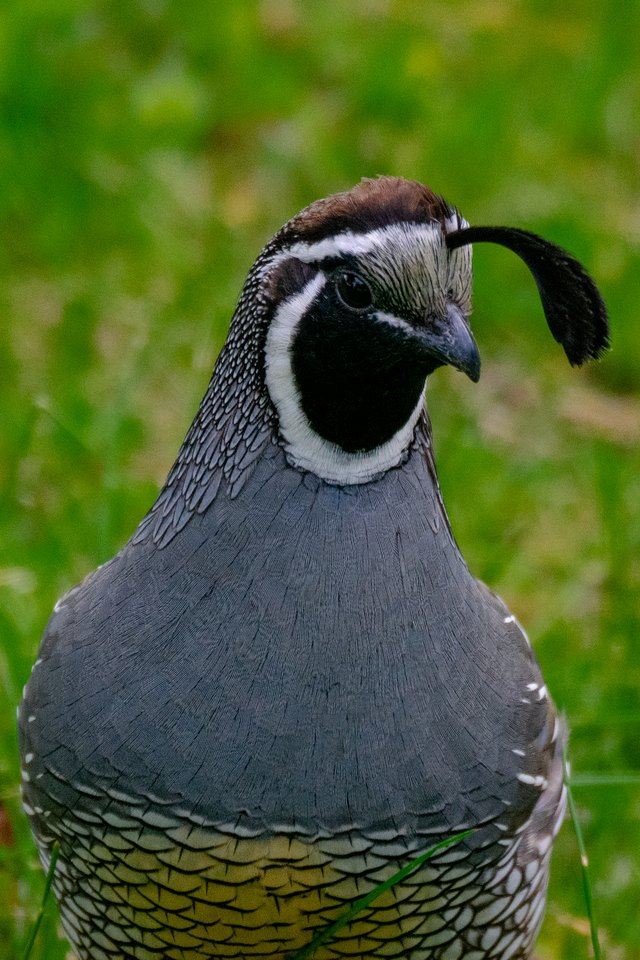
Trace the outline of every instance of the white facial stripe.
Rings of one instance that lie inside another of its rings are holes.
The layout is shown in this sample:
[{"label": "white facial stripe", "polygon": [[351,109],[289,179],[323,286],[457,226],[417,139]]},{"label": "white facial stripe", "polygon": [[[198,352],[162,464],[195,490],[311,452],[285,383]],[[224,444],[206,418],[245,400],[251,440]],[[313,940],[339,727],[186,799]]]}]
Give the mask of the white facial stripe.
[{"label": "white facial stripe", "polygon": [[[423,407],[424,397],[422,393],[409,419],[398,432],[385,443],[371,451],[360,453],[350,453],[323,438],[313,430],[304,412],[292,369],[291,350],[297,328],[303,315],[326,283],[325,275],[319,272],[300,292],[282,303],[275,313],[268,330],[265,348],[265,373],[267,388],[278,413],[281,433],[289,459],[298,467],[311,472],[330,483],[344,485],[365,483],[398,464],[412,440],[415,427]],[[405,323],[390,315],[381,314],[379,318],[385,322]]]},{"label": "white facial stripe", "polygon": [[393,240],[406,245],[407,237],[413,242],[419,241],[422,237],[432,240],[434,236],[442,233],[441,225],[435,222],[426,224],[420,223],[398,223],[375,229],[367,233],[359,234],[347,231],[311,244],[299,242],[282,251],[279,256],[292,256],[306,263],[313,263],[328,258],[350,255],[354,256],[365,255]]},{"label": "white facial stripe", "polygon": [[392,314],[387,313],[383,311],[377,311],[374,315],[375,319],[380,322],[385,323],[390,326],[403,330],[409,334],[414,334],[414,330],[411,325],[407,321]]},{"label": "white facial stripe", "polygon": [[[299,401],[291,364],[291,350],[294,336],[302,316],[326,283],[326,276],[319,271],[306,285],[301,292],[286,300],[279,306],[273,317],[267,333],[265,349],[266,380],[270,395],[280,415],[281,431],[283,422],[288,422],[294,415],[292,402],[296,393],[295,404]],[[304,417],[300,407],[299,414]]]},{"label": "white facial stripe", "polygon": [[367,234],[358,234],[348,231],[312,244],[301,242],[293,244],[286,252],[305,263],[312,263],[328,258],[346,255],[360,255],[367,254],[377,244],[375,235],[380,231],[373,231]]}]

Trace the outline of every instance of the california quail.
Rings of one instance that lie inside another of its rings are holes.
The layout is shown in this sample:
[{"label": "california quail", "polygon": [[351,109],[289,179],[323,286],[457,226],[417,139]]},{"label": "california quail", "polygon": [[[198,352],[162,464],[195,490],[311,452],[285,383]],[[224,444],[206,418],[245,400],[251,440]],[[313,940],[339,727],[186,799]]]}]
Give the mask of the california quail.
[{"label": "california quail", "polygon": [[531,233],[508,228],[470,228],[455,209],[420,183],[381,177],[307,207],[268,242],[251,271],[207,392],[156,503],[123,550],[57,602],[19,711],[25,804],[45,867],[55,840],[60,851],[53,883],[64,927],[79,960],[290,957],[348,905],[439,840],[471,827],[475,830],[383,894],[316,953],[318,960],[343,957],[433,960],[530,958],[543,910],[551,845],[564,811],[560,726],[534,655],[516,619],[496,596],[471,576],[453,538],[439,491],[423,394],[426,376],[445,363],[478,380],[480,360],[469,325],[472,241],[490,240],[508,246],[525,259],[536,280],[551,330],[574,364],[599,355],[608,341],[606,310],[592,281],[568,254]]}]

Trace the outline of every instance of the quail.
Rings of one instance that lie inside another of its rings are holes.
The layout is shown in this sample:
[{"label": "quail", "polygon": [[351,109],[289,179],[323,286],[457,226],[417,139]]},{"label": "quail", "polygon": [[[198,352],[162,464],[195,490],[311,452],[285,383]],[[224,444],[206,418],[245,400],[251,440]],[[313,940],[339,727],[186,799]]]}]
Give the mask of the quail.
[{"label": "quail", "polygon": [[53,882],[62,922],[78,960],[187,960],[294,957],[355,901],[441,840],[472,831],[380,894],[313,954],[319,959],[400,957],[421,960],[530,959],[543,912],[552,843],[564,812],[561,726],[527,638],[505,604],[470,573],[452,534],[439,489],[424,396],[425,381],[439,366],[450,365],[477,382],[481,360],[470,327],[471,243],[493,241],[514,250],[534,274],[550,330],[574,365],[599,356],[608,343],[607,314],[598,290],[581,265],[562,249],[527,231],[504,227],[470,227],[454,207],[420,183],[385,176],[311,204],[286,224],[265,247],[251,270],[206,394],[156,502],[123,549],[57,602],[18,711],[24,802],[45,868],[55,843],[59,852]]}]

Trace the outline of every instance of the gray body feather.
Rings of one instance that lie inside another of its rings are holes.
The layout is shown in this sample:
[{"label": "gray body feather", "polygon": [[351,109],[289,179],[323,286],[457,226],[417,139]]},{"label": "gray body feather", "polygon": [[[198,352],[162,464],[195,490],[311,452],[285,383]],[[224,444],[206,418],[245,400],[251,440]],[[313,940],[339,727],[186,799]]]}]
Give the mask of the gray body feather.
[{"label": "gray body feather", "polygon": [[25,726],[30,748],[60,783],[47,788],[63,800],[70,769],[77,784],[100,785],[143,797],[148,793],[214,821],[241,818],[248,828],[267,829],[286,823],[307,834],[352,825],[395,827],[399,832],[440,832],[502,816],[526,820],[540,792],[516,780],[519,771],[546,773],[548,742],[539,742],[547,721],[547,702],[523,703],[529,682],[543,683],[533,654],[505,607],[471,576],[451,536],[423,449],[414,448],[406,465],[361,488],[337,488],[288,467],[278,445],[270,445],[239,497],[218,496],[205,514],[195,515],[172,540],[170,550],[158,548],[150,534],[125,549],[62,600],[51,619],[29,687],[29,697],[37,705],[36,720]]}]

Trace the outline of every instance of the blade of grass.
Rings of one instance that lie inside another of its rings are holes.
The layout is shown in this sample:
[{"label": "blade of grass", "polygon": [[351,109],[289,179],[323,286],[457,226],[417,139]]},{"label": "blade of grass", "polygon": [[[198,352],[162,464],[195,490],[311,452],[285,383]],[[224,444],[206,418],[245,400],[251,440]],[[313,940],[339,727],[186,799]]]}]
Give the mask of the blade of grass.
[{"label": "blade of grass", "polygon": [[309,944],[292,954],[289,960],[304,960],[313,955],[318,948],[328,940],[334,937],[342,928],[350,923],[361,911],[365,909],[379,896],[396,885],[438,852],[458,842],[474,832],[475,827],[438,842],[425,852],[412,860],[389,878],[378,885],[374,889],[351,905],[338,919],[321,929],[313,938]]},{"label": "blade of grass", "polygon": [[570,781],[571,787],[612,786],[640,785],[640,773],[615,773],[609,774],[587,773],[570,776]]},{"label": "blade of grass", "polygon": [[33,947],[43,919],[44,913],[50,893],[59,852],[59,845],[56,841],[52,846],[49,866],[46,877],[44,890],[41,905],[37,916],[32,926],[30,934],[25,945],[22,960],[29,960]]},{"label": "blade of grass", "polygon": [[569,809],[577,840],[580,857],[583,889],[588,919],[589,917],[591,939],[595,960],[601,960],[601,953],[597,926],[595,921],[591,885],[589,871],[589,862],[585,844],[572,791],[572,784],[565,742],[563,750],[564,779]]},{"label": "blade of grass", "polygon": [[66,435],[70,439],[86,454],[93,455],[93,452],[88,445],[80,436],[77,431],[70,426],[56,413],[52,409],[46,399],[39,398],[33,402],[35,409],[40,413],[46,415],[56,428]]}]

